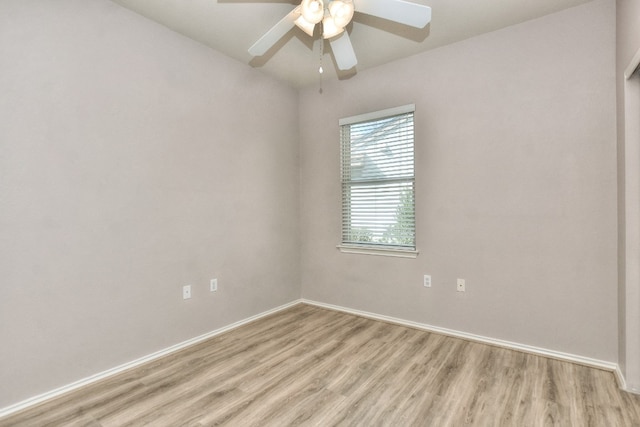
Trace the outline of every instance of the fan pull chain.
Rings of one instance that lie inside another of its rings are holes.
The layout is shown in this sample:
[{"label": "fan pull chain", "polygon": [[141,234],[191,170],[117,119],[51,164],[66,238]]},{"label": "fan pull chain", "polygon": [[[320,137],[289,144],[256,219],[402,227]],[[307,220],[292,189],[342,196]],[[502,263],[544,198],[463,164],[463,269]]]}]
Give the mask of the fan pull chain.
[{"label": "fan pull chain", "polygon": [[320,45],[319,50],[320,54],[319,61],[319,67],[318,71],[319,73],[319,93],[322,94],[323,92],[322,84],[323,82],[322,76],[324,71],[322,66],[323,50],[324,41],[322,37],[320,37],[319,41]]}]

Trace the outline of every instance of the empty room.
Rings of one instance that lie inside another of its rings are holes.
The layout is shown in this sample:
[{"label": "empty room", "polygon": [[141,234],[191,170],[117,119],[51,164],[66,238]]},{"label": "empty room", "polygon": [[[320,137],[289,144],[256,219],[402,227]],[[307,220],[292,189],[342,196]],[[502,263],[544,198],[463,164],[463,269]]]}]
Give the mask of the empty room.
[{"label": "empty room", "polygon": [[640,426],[640,0],[473,1],[469,0],[0,0],[0,426],[550,426]]}]

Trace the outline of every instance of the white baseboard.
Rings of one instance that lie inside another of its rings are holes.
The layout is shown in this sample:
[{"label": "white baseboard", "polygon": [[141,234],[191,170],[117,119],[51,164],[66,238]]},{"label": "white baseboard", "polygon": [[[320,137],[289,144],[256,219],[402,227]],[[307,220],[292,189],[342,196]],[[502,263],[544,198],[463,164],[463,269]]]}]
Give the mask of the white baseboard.
[{"label": "white baseboard", "polygon": [[635,395],[640,395],[640,387],[634,387],[634,386],[627,383],[623,373],[622,372],[619,366],[618,365],[614,373],[615,375],[620,388],[630,393],[637,394]]},{"label": "white baseboard", "polygon": [[445,335],[481,343],[524,352],[601,369],[613,372],[618,380],[619,385],[624,385],[624,379],[617,364],[612,362],[604,361],[581,356],[527,345],[473,334],[392,317],[319,302],[311,300],[302,299],[302,303],[373,319]]},{"label": "white baseboard", "polygon": [[267,311],[258,314],[196,337],[134,360],[72,383],[14,404],[4,408],[0,408],[0,418],[5,417],[11,414],[28,408],[53,398],[115,375],[130,369],[165,356],[213,337],[264,317],[286,309],[301,303],[301,300],[296,300],[291,302]]},{"label": "white baseboard", "polygon": [[627,392],[640,395],[640,388],[636,388],[626,383],[625,377],[617,363],[605,361],[568,353],[492,338],[459,331],[411,321],[364,311],[349,308],[310,300],[302,298],[299,302],[306,304],[372,319],[414,328],[449,336],[523,352],[578,364],[612,372],[619,388]]},{"label": "white baseboard", "polygon": [[627,388],[626,381],[624,376],[619,366],[620,365],[616,365],[614,372],[615,377],[619,387],[621,389],[629,391]]},{"label": "white baseboard", "polygon": [[627,391],[638,393],[637,391],[627,389],[626,382],[618,364],[614,363],[512,342],[482,336],[397,318],[305,299],[299,299],[215,330],[132,361],[53,390],[0,409],[0,418],[25,409],[66,393],[115,375],[148,362],[155,360],[251,322],[302,303],[341,312],[436,333],[477,342],[524,352],[606,370],[613,372],[620,388]]}]

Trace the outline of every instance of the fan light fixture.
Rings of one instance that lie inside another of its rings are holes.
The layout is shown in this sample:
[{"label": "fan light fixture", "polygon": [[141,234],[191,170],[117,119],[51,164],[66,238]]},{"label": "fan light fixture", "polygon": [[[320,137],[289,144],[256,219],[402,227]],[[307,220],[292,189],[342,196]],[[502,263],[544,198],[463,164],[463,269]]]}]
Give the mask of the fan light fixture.
[{"label": "fan light fixture", "polygon": [[313,39],[317,23],[323,27],[321,36],[319,40],[321,49],[320,59],[322,60],[322,48],[325,43],[323,39],[327,39],[333,53],[337,69],[344,71],[353,69],[357,64],[357,59],[348,32],[344,30],[351,21],[355,12],[379,18],[420,29],[424,28],[431,20],[431,7],[404,0],[301,0],[301,4],[296,6],[261,37],[247,51],[254,57],[262,56],[275,47],[278,41],[282,39],[296,25]]},{"label": "fan light fixture", "polygon": [[328,12],[323,20],[323,39],[329,39],[336,36],[344,31],[344,28],[337,25],[337,24],[333,17],[329,13]]},{"label": "fan light fixture", "polygon": [[353,0],[333,0],[329,2],[326,10],[322,0],[303,0],[300,6],[295,9],[294,13],[299,16],[294,21],[295,25],[312,37],[314,30],[316,24],[322,21],[323,29],[323,38],[328,39],[332,38],[342,33],[353,17],[354,11]]},{"label": "fan light fixture", "polygon": [[337,26],[344,28],[351,20],[353,16],[354,12],[354,6],[352,0],[333,0],[329,5],[329,10],[330,14],[334,21]]},{"label": "fan light fixture", "polygon": [[317,24],[323,19],[324,15],[324,5],[322,0],[303,0],[301,4],[301,13],[305,20],[312,24]]},{"label": "fan light fixture", "polygon": [[301,13],[301,8],[299,5],[294,11],[298,16],[293,23],[297,26],[310,36],[313,37],[313,35],[315,24],[308,21],[305,18]]}]

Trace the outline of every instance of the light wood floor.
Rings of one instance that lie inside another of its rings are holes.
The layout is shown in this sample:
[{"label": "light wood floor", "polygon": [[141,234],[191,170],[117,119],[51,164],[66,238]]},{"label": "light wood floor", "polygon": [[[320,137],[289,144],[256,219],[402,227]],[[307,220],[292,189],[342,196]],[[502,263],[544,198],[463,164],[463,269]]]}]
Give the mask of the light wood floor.
[{"label": "light wood floor", "polygon": [[297,306],[244,326],[172,355],[1,420],[0,426],[208,426],[212,425],[249,426],[464,426],[640,426],[640,396],[619,391],[612,373],[569,363],[481,344],[304,305]]}]

